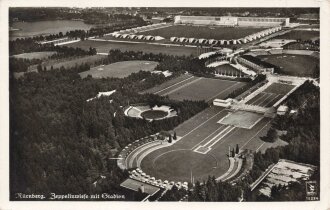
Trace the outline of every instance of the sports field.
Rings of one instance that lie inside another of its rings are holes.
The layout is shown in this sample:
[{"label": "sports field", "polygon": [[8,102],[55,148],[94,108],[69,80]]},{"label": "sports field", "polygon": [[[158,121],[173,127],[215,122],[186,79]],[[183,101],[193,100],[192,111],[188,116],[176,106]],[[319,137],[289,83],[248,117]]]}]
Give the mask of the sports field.
[{"label": "sports field", "polygon": [[273,105],[287,93],[295,87],[294,85],[285,84],[277,83],[273,83],[263,91],[262,92],[258,94],[246,103],[247,104],[248,104],[265,107],[270,107]]},{"label": "sports field", "polygon": [[[221,124],[217,122],[227,115],[229,111],[223,108],[214,106],[205,110],[182,124],[175,129],[179,138],[180,139],[170,146],[161,148],[157,150],[152,151],[143,158],[140,167],[144,172],[159,179],[174,181],[191,181],[191,174],[196,181],[206,179],[209,175],[219,177],[226,173],[233,174],[233,170],[237,170],[237,164],[231,165],[227,155],[229,146],[234,147],[238,144],[241,149],[259,150],[265,143],[258,138],[264,136],[270,125],[270,118],[262,118],[253,128],[249,129],[239,128],[232,126]],[[137,164],[136,160],[133,160],[133,168]]]},{"label": "sports field", "polygon": [[198,38],[211,39],[224,40],[228,40],[242,38],[248,35],[264,30],[264,28],[250,27],[228,27],[206,26],[194,26],[180,25],[177,25],[164,28],[138,33],[137,34],[149,35],[156,36],[161,36],[168,39],[171,37],[177,37]]},{"label": "sports field", "polygon": [[[57,60],[49,60],[41,64],[41,65],[44,70],[45,66],[47,70],[50,70],[52,66],[55,70],[55,68],[59,68],[63,66],[65,68],[70,68],[75,66],[78,65],[86,63],[89,64],[94,64],[94,62],[95,62],[103,59],[107,57],[104,55],[94,55],[90,56],[86,56],[74,58]],[[31,68],[29,68],[29,71],[32,71],[33,69],[37,69],[37,68],[36,64],[35,66],[31,66]]]},{"label": "sports field", "polygon": [[297,30],[293,30],[289,32],[282,35],[276,37],[276,39],[291,39],[289,40],[295,39],[295,40],[299,39],[303,41],[306,40],[318,38],[320,37],[320,32],[318,31],[309,31]]},{"label": "sports field", "polygon": [[279,54],[281,55],[273,55],[257,56],[260,58],[264,61],[270,63],[279,67],[280,68],[280,72],[278,73],[283,73],[288,75],[297,76],[312,76],[314,70],[319,63],[319,59],[316,58],[311,56],[305,55]]},{"label": "sports field", "polygon": [[107,65],[103,65],[92,68],[88,71],[83,72],[79,73],[82,78],[84,78],[90,75],[94,78],[108,78],[106,77],[123,78],[128,76],[132,73],[135,73],[141,71],[139,70],[146,71],[151,71],[155,69],[155,68],[158,64],[158,62],[150,61],[145,61],[137,60],[135,61],[128,61],[118,62]]},{"label": "sports field", "polygon": [[160,110],[148,110],[143,112],[142,111],[141,115],[143,118],[148,119],[157,119],[165,117],[168,115],[168,112],[167,112]]},{"label": "sports field", "polygon": [[44,52],[37,52],[25,53],[14,55],[12,56],[16,58],[29,59],[43,59],[47,58],[52,55],[57,53],[54,51],[46,51]]},{"label": "sports field", "polygon": [[147,92],[169,97],[170,99],[177,100],[197,100],[195,101],[201,100],[210,101],[215,98],[225,99],[227,95],[237,88],[242,87],[245,83],[241,82],[224,80],[208,78],[198,77],[190,75],[184,75],[164,83],[156,87],[150,89],[145,92]]},{"label": "sports field", "polygon": [[195,47],[172,46],[156,45],[148,44],[144,43],[114,42],[102,41],[84,40],[86,41],[82,41],[66,45],[66,46],[75,47],[81,48],[87,50],[91,47],[96,49],[98,53],[107,53],[111,50],[116,49],[118,49],[122,51],[141,51],[147,53],[152,53],[157,54],[161,53],[165,54],[178,56],[182,55],[191,56],[189,55],[197,56],[197,51]]}]

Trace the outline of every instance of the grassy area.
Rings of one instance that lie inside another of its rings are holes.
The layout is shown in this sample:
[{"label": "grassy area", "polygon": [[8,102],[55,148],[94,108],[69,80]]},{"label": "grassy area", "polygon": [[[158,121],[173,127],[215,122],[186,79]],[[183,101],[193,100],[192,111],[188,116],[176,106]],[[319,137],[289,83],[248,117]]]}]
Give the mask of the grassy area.
[{"label": "grassy area", "polygon": [[245,128],[249,128],[253,126],[258,121],[263,117],[261,114],[254,113],[250,112],[242,111],[238,111],[230,114],[221,120],[219,123],[228,125],[232,125],[236,127]]},{"label": "grassy area", "polygon": [[193,81],[188,80],[186,83],[181,83],[180,86],[172,90],[168,90],[168,92],[162,94],[170,96],[168,97],[175,100],[202,100],[209,101],[215,98],[221,98],[223,99],[227,97],[227,95],[236,89],[243,86],[245,83],[233,81],[224,80],[207,78],[198,78]]},{"label": "grassy area", "polygon": [[184,82],[184,80],[187,80],[195,78],[190,74],[185,74],[181,75],[165,82],[158,85],[154,87],[141,92],[141,94],[148,93],[162,94],[163,91],[165,94],[166,89],[169,89],[169,87],[178,85],[179,82],[179,84]]},{"label": "grassy area", "polygon": [[29,59],[43,59],[47,58],[52,55],[57,53],[54,51],[46,51],[44,52],[38,52],[24,53],[16,55],[14,55],[12,56],[16,58]]},{"label": "grassy area", "polygon": [[150,119],[157,119],[161,118],[166,117],[168,113],[164,111],[160,110],[147,110],[149,111],[142,112],[141,115],[143,118]]},{"label": "grassy area", "polygon": [[319,39],[320,35],[320,32],[318,31],[309,31],[297,30],[293,30],[289,32],[282,35],[276,37],[276,39],[288,39],[292,40],[292,39],[296,40],[299,39],[303,41],[306,40],[313,39],[318,37]]},{"label": "grassy area", "polygon": [[152,53],[157,54],[161,53],[165,54],[178,56],[182,55],[191,56],[189,55],[197,56],[197,48],[178,46],[170,46],[154,45],[143,43],[111,42],[95,41],[91,40],[87,40],[85,41],[78,42],[70,44],[66,45],[68,46],[81,48],[87,50],[91,47],[96,48],[98,53],[107,53],[112,49],[118,49],[122,51],[141,51],[147,53]]},{"label": "grassy area", "polygon": [[229,146],[234,147],[238,144],[240,148],[245,149],[257,150],[264,142],[258,138],[265,135],[271,119],[265,118],[258,122],[253,128],[249,129],[236,128],[220,139],[213,145],[211,150],[206,154],[202,154],[192,151],[200,145],[212,141],[226,126],[220,124],[217,122],[227,115],[228,111],[220,107],[210,107],[192,118],[186,121],[175,129],[179,137],[184,137],[169,147],[164,147],[149,154],[142,160],[141,167],[143,171],[150,175],[163,180],[176,181],[190,181],[192,173],[195,180],[201,181],[207,179],[208,175],[218,177],[224,174],[229,168],[229,163],[227,155]]},{"label": "grassy area", "polygon": [[142,61],[136,60],[138,61],[128,61],[118,62],[103,66],[99,66],[92,68],[89,71],[81,72],[80,75],[83,79],[89,75],[90,75],[94,78],[103,78],[110,77],[123,78],[128,76],[132,73],[137,72],[141,70],[146,71],[151,71],[155,69],[155,68],[158,64],[158,62],[150,61]]},{"label": "grassy area", "polygon": [[263,91],[263,92],[267,93],[284,94],[288,93],[291,90],[296,86],[293,85],[278,83],[274,83],[272,84]]},{"label": "grassy area", "polygon": [[264,56],[259,56],[262,60],[277,66],[280,68],[278,73],[296,76],[312,76],[314,71],[316,67],[319,63],[319,59],[310,56],[304,55],[268,55]]},{"label": "grassy area", "polygon": [[161,36],[165,38],[176,37],[200,38],[211,39],[219,39],[217,40],[226,39],[237,39],[263,30],[265,28],[245,27],[222,27],[200,26],[192,26],[178,25],[176,26],[172,26],[155,30],[138,33],[139,34],[158,36]]},{"label": "grassy area", "polygon": [[167,95],[171,99],[183,101],[184,100],[202,100],[209,101],[215,98],[220,98],[224,99],[230,93],[237,88],[242,87],[245,83],[241,82],[225,80],[208,78],[197,77],[189,75],[181,75],[181,76],[168,81],[156,87],[147,90],[144,92],[158,94],[163,96]]},{"label": "grassy area", "polygon": [[[41,64],[43,69],[46,67],[47,70],[50,70],[52,66],[55,70],[55,68],[59,68],[63,66],[65,68],[69,68],[85,63],[90,64],[94,64],[94,62],[98,61],[105,58],[107,56],[101,55],[94,55],[92,56],[87,56],[75,58],[72,59],[72,58],[66,60],[60,59],[62,60],[50,60],[45,62]],[[34,69],[37,69],[37,66],[33,66],[33,67],[28,70],[31,71]]]}]

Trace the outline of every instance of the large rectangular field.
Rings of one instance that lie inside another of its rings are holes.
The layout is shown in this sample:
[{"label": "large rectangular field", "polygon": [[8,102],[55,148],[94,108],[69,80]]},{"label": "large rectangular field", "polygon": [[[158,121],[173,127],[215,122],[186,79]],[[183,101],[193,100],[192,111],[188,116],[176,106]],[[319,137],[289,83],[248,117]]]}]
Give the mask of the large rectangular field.
[{"label": "large rectangular field", "polygon": [[228,39],[228,40],[242,38],[248,35],[264,30],[264,28],[250,27],[230,27],[208,26],[197,26],[177,25],[168,27],[139,33],[138,34],[157,36],[161,36],[165,38],[176,37],[198,38],[211,39],[223,40]]},{"label": "large rectangular field", "polygon": [[265,107],[270,107],[272,106],[287,93],[292,90],[295,86],[293,85],[277,83],[273,83],[263,91],[248,101],[247,104]]},{"label": "large rectangular field", "polygon": [[320,33],[319,31],[315,31],[297,30],[293,30],[289,32],[282,35],[276,37],[276,39],[291,39],[289,40],[296,39],[294,40],[300,39],[302,41],[312,39],[318,38],[320,37]]},{"label": "large rectangular field", "polygon": [[319,59],[316,58],[311,56],[305,55],[296,55],[286,54],[283,54],[279,55],[273,55],[257,56],[260,58],[264,61],[270,63],[279,67],[279,73],[283,73],[288,75],[297,76],[312,76],[315,70],[319,64]]},{"label": "large rectangular field", "polygon": [[[54,69],[57,68],[62,68],[60,67],[69,68],[74,67],[74,66],[86,63],[89,64],[94,64],[95,62],[103,59],[107,57],[104,55],[93,55],[91,56],[84,56],[75,58],[56,60],[49,60],[41,64],[41,65],[44,70],[45,67],[48,71],[49,70],[53,67]],[[37,69],[37,68],[36,64],[35,66],[31,66],[31,68],[29,68],[29,71],[32,71],[33,69]]]},{"label": "large rectangular field", "polygon": [[83,72],[79,73],[82,78],[84,78],[90,75],[94,78],[105,78],[109,77],[118,78],[123,78],[128,76],[133,73],[139,72],[140,70],[145,71],[151,71],[155,69],[155,68],[158,64],[158,62],[152,61],[148,61],[134,60],[132,61],[126,61],[118,62],[107,65],[103,65],[92,68],[88,71]]},{"label": "large rectangular field", "polygon": [[118,49],[122,51],[141,51],[147,53],[152,53],[157,54],[161,53],[170,55],[179,56],[185,55],[186,56],[191,56],[189,55],[197,56],[197,49],[194,47],[172,46],[156,45],[144,43],[121,42],[100,41],[88,40],[84,40],[86,41],[82,41],[66,45],[67,46],[72,47],[76,47],[81,48],[87,50],[91,47],[96,49],[98,53],[107,53],[111,50]]},{"label": "large rectangular field", "polygon": [[45,51],[43,52],[37,52],[25,53],[14,55],[12,56],[16,58],[29,59],[44,59],[49,57],[57,53],[55,52],[57,51]]},{"label": "large rectangular field", "polygon": [[227,97],[227,95],[237,88],[242,87],[245,83],[241,82],[225,80],[208,78],[189,76],[185,75],[178,78],[180,79],[175,79],[175,82],[171,81],[166,82],[159,86],[148,90],[146,92],[152,93],[164,96],[168,96],[170,99],[183,101],[184,100],[202,100],[209,101],[215,98],[219,98],[223,99]]}]

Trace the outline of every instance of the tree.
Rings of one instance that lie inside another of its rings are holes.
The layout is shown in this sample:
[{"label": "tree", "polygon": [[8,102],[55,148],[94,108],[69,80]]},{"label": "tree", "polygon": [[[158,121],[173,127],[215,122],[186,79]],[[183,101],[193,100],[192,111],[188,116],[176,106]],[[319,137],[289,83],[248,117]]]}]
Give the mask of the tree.
[{"label": "tree", "polygon": [[236,154],[240,153],[239,152],[239,147],[237,143],[236,145]]},{"label": "tree", "polygon": [[269,142],[275,142],[277,138],[278,137],[277,132],[274,128],[270,128],[267,133],[266,140]]},{"label": "tree", "polygon": [[231,156],[234,157],[235,157],[235,149],[233,148],[231,152]]},{"label": "tree", "polygon": [[41,64],[38,64],[37,68],[38,72],[41,72],[42,71],[42,67]]},{"label": "tree", "polygon": [[173,136],[169,135],[169,139],[168,142],[171,143],[172,143],[172,137]]}]

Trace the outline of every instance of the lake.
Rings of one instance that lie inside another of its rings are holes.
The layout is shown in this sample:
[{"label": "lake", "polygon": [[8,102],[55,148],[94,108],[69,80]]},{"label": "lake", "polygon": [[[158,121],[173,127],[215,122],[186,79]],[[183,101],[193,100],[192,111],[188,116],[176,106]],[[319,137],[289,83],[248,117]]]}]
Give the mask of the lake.
[{"label": "lake", "polygon": [[15,22],[9,26],[13,27],[15,29],[19,29],[21,30],[14,31],[10,31],[10,40],[13,40],[17,38],[32,37],[30,36],[43,35],[56,34],[60,32],[64,34],[68,31],[75,30],[89,30],[89,29],[94,26],[90,24],[86,24],[82,21],[66,20],[55,20],[51,21],[46,21],[24,22]]}]

